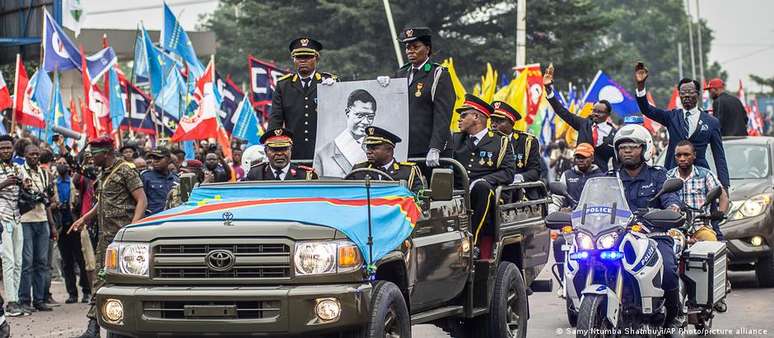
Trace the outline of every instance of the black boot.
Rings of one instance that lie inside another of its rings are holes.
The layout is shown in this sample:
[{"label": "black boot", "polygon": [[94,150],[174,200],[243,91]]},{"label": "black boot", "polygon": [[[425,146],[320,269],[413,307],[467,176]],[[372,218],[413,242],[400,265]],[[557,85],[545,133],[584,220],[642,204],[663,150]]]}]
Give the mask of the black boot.
[{"label": "black boot", "polygon": [[86,331],[81,335],[76,338],[99,338],[100,336],[100,328],[96,319],[90,319]]},{"label": "black boot", "polygon": [[680,328],[684,326],[684,321],[681,315],[681,311],[682,305],[680,300],[680,296],[679,289],[675,289],[671,290],[664,290],[665,303],[664,303],[666,312],[665,321],[664,327],[669,328]]}]

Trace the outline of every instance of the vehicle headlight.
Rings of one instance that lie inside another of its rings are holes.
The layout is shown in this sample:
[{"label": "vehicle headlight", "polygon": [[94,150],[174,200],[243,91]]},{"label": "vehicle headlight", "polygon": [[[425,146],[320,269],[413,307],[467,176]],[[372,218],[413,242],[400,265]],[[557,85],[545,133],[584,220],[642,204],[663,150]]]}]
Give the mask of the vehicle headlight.
[{"label": "vehicle headlight", "polygon": [[576,234],[576,242],[579,249],[584,250],[590,250],[594,249],[594,244],[592,238],[588,235],[580,232]]},{"label": "vehicle headlight", "polygon": [[742,219],[744,218],[757,216],[763,213],[768,205],[771,204],[772,200],[771,195],[767,194],[761,194],[752,197],[743,202],[736,212],[732,217],[733,220]]},{"label": "vehicle headlight", "polygon": [[298,242],[295,244],[294,259],[294,263],[296,274],[301,275],[308,275],[325,274],[349,272],[359,269],[362,265],[362,258],[360,254],[359,249],[355,244],[347,240],[339,241],[308,241]]},{"label": "vehicle headlight", "polygon": [[596,243],[598,249],[608,249],[612,247],[615,243],[617,239],[618,235],[618,233],[616,232],[612,232],[599,237]]},{"label": "vehicle headlight", "polygon": [[142,276],[149,276],[149,247],[147,243],[134,243],[114,242],[109,245],[105,255],[105,268],[109,273]]}]

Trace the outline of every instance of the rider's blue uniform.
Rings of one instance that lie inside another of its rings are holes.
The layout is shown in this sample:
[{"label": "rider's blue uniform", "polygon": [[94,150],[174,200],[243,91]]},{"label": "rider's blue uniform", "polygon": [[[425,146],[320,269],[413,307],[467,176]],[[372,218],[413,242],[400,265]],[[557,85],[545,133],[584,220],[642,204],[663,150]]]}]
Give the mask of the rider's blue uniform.
[{"label": "rider's blue uniform", "polygon": [[[644,164],[639,174],[634,177],[629,176],[626,170],[619,170],[618,175],[622,183],[627,202],[631,211],[634,212],[638,209],[643,208],[652,208],[665,209],[672,205],[680,205],[680,201],[679,196],[675,193],[667,193],[660,196],[660,198],[649,204],[649,200],[655,196],[661,189],[664,183],[667,179],[667,171],[660,167],[652,167]],[[670,290],[678,288],[678,282],[677,261],[673,249],[673,242],[671,237],[665,236],[654,237],[658,245],[658,248],[661,253],[664,263],[664,272],[662,286],[663,290]],[[655,229],[652,231],[665,231],[668,229]]]}]

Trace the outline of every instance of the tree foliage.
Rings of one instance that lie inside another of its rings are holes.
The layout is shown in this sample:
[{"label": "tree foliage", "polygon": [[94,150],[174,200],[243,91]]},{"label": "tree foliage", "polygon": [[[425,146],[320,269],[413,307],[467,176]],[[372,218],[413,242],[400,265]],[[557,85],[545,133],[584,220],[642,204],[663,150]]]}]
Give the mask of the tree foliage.
[{"label": "tree foliage", "polygon": [[[674,85],[679,79],[677,43],[683,44],[684,73],[691,75],[688,48],[688,18],[681,0],[559,0],[555,1],[529,1],[527,5],[527,62],[556,65],[558,85],[563,86],[568,82],[586,86],[599,69],[604,70],[623,86],[631,89],[633,66],[639,60],[645,61],[651,72],[649,86],[660,103],[667,100]],[[291,68],[288,45],[291,40],[305,34],[322,42],[324,46],[319,69],[337,74],[341,79],[371,79],[381,75],[392,75],[398,66],[382,2],[371,0],[271,0],[255,1],[221,0],[217,11],[203,19],[203,26],[215,32],[217,37],[217,67],[221,72],[231,73],[237,81],[247,81],[246,58],[248,54]],[[454,57],[457,69],[466,87],[470,88],[484,71],[487,61],[502,74],[509,74],[516,61],[516,0],[451,0],[439,1],[391,0],[391,7],[397,30],[409,26],[429,26],[433,31],[433,59],[438,62],[447,57]],[[713,34],[702,20],[702,49],[706,65]],[[705,74],[722,75],[719,65],[713,65]]]}]

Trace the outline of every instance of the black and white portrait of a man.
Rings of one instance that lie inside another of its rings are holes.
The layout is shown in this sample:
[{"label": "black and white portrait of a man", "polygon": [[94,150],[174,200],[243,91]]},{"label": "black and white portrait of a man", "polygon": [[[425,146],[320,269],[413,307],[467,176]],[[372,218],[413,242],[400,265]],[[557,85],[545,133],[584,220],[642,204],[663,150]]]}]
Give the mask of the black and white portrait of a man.
[{"label": "black and white portrait of a man", "polygon": [[[366,128],[372,125],[391,128],[403,136],[407,136],[408,124],[406,89],[400,94],[400,82],[393,88],[385,88],[380,86],[373,81],[339,82],[333,86],[321,87],[319,94],[317,148],[315,153],[313,166],[319,175],[329,177],[345,177],[351,170],[354,165],[367,160],[363,143],[366,133]],[[406,101],[405,105],[401,105],[402,101]]]}]

